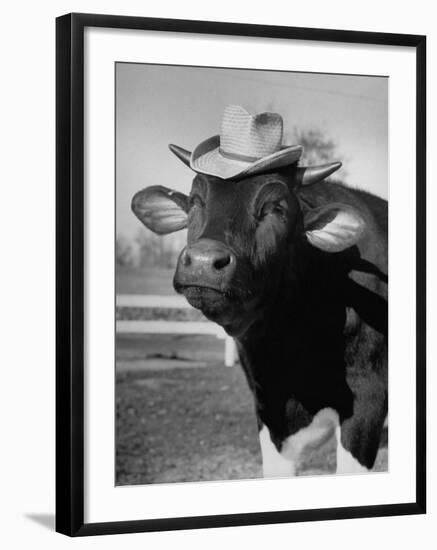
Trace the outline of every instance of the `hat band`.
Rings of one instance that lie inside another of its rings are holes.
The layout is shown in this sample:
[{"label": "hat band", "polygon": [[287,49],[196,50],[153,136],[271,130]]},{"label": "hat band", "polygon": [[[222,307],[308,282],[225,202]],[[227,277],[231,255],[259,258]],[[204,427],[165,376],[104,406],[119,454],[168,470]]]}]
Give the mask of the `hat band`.
[{"label": "hat band", "polygon": [[245,155],[235,153],[225,152],[220,146],[219,149],[219,153],[224,157],[233,160],[248,162],[254,162],[258,160],[263,157],[256,157]]}]

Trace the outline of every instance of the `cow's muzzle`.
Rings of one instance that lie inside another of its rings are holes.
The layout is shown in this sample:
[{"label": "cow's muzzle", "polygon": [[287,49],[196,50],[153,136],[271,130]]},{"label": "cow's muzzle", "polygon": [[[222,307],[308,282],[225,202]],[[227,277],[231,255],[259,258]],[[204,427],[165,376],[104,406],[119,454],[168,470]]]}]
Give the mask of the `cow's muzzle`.
[{"label": "cow's muzzle", "polygon": [[226,293],[230,285],[236,269],[236,259],[234,254],[223,244],[218,241],[210,239],[201,239],[195,243],[184,248],[180,255],[175,275],[174,282],[175,287],[178,291],[182,291],[186,287],[196,287],[210,289],[220,293]]}]

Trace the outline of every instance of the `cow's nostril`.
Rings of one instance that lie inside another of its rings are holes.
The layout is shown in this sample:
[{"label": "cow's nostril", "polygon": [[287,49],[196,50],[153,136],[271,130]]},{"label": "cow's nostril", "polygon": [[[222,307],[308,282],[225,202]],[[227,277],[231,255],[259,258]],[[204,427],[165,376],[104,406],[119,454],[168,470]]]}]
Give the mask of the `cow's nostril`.
[{"label": "cow's nostril", "polygon": [[192,263],[190,255],[187,250],[184,250],[181,257],[181,261],[184,266],[188,267]]},{"label": "cow's nostril", "polygon": [[213,261],[213,265],[214,269],[219,270],[223,269],[224,268],[230,264],[231,260],[231,255],[227,254],[217,258]]}]

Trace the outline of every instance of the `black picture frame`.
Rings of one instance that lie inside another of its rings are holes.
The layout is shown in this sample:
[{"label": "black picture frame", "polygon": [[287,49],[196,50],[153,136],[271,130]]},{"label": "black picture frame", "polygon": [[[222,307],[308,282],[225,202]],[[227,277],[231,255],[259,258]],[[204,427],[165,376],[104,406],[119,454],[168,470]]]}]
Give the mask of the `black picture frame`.
[{"label": "black picture frame", "polygon": [[[56,266],[57,272],[56,307],[56,464],[56,531],[71,536],[77,536],[248,525],[416,514],[426,513],[426,380],[425,376],[426,282],[426,209],[425,205],[426,151],[426,36],[291,27],[87,14],[68,14],[56,19],[56,122],[57,144],[56,152],[57,208]],[[416,275],[417,279],[416,298],[416,381],[416,500],[407,503],[336,508],[155,519],[98,523],[84,523],[84,204],[84,31],[85,27],[97,27],[272,38],[412,47],[416,52],[416,159],[416,220]]]}]

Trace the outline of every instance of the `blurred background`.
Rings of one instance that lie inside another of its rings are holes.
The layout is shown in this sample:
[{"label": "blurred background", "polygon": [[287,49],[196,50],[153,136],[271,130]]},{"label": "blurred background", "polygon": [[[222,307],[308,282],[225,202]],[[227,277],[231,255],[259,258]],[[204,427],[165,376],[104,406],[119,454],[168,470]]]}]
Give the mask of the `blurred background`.
[{"label": "blurred background", "polygon": [[[116,347],[116,485],[251,478],[261,476],[261,461],[252,398],[230,341],[217,326],[210,323],[173,291],[172,280],[177,258],[185,242],[185,232],[159,237],[143,227],[131,212],[130,203],[135,192],[149,185],[163,185],[188,194],[194,174],[168,151],[168,143],[174,143],[191,150],[201,141],[219,132],[223,107],[229,103],[240,104],[252,113],[271,111],[280,113],[284,120],[284,143],[304,145],[302,164],[315,164],[341,160],[344,167],[335,175],[350,186],[367,190],[388,199],[388,79],[382,77],[282,72],[116,63],[116,312],[117,324]],[[335,441],[329,441],[318,453],[299,466],[299,475],[331,473],[335,470]],[[385,434],[375,468],[379,472],[387,469],[387,438]]]}]

